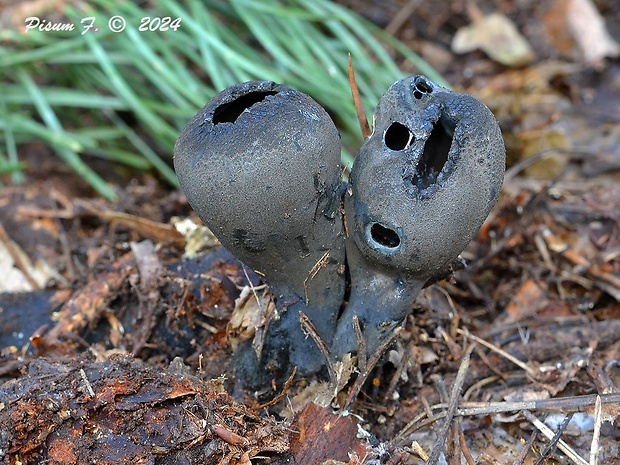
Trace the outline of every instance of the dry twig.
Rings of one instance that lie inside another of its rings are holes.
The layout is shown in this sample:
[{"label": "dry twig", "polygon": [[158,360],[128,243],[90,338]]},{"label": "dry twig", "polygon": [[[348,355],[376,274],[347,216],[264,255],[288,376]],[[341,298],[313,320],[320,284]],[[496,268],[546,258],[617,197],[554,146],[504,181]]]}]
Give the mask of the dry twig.
[{"label": "dry twig", "polygon": [[447,437],[450,426],[457,410],[459,400],[461,391],[469,365],[471,353],[475,346],[471,345],[464,355],[451,391],[449,403],[446,415],[446,420],[441,432],[438,435],[437,441],[431,453],[427,462],[430,465],[436,464],[438,462],[440,454]]},{"label": "dry twig", "polygon": [[308,282],[312,280],[317,275],[319,271],[327,265],[330,254],[329,251],[325,252],[313,266],[309,272],[308,275],[304,280],[303,284],[304,288],[305,300],[306,305],[310,304],[309,303],[309,299],[307,286]]},{"label": "dry twig", "polygon": [[293,381],[297,371],[297,367],[294,367],[291,374],[285,383],[281,392],[275,397],[271,400],[254,408],[255,411],[270,407],[278,403],[285,397],[288,392]]},{"label": "dry twig", "polygon": [[[592,413],[597,399],[600,397],[602,407],[606,406],[608,411],[602,408],[602,418],[610,419],[620,416],[620,394],[602,394],[600,395],[587,395],[562,398],[533,400],[509,402],[462,402],[456,411],[455,415],[460,416],[491,415],[502,413],[524,411],[575,412],[583,412]],[[425,412],[418,415],[402,429],[394,439],[395,444],[405,445],[404,439],[410,434],[441,419],[446,417],[446,412],[442,411],[433,416],[432,412]],[[445,403],[441,403],[431,406],[432,411],[444,410],[450,406]]]},{"label": "dry twig", "polygon": [[369,137],[371,133],[366,116],[365,112],[356,81],[355,76],[351,55],[349,53],[348,64],[348,75],[353,99],[359,123],[363,138],[365,139]]},{"label": "dry twig", "polygon": [[300,311],[299,314],[299,319],[303,332],[312,338],[324,358],[330,379],[330,382],[335,383],[337,379],[337,374],[329,354],[329,349],[326,343],[319,334],[310,319],[304,312]]},{"label": "dry twig", "polygon": [[524,462],[536,439],[537,435],[537,431],[533,431],[533,432],[528,439],[525,445],[518,456],[513,465],[523,465]]},{"label": "dry twig", "polygon": [[525,363],[500,348],[491,343],[472,334],[468,330],[457,329],[457,332],[462,335],[470,338],[490,349],[494,351],[505,358],[521,368],[530,376],[534,379],[536,379],[537,375],[536,371],[530,367]]},{"label": "dry twig", "polygon": [[352,386],[342,410],[348,410],[353,400],[359,393],[365,382],[375,366],[387,349],[391,346],[398,334],[398,331],[394,331],[389,336],[378,348],[376,351],[368,361],[366,365],[366,371],[360,372]]},{"label": "dry twig", "polygon": [[595,401],[594,420],[594,426],[593,437],[590,452],[589,460],[590,465],[598,465],[599,461],[599,445],[601,429],[603,415],[602,414],[602,405],[600,396],[597,396]]},{"label": "dry twig", "polygon": [[543,450],[540,456],[535,463],[535,465],[541,465],[550,455],[558,446],[558,441],[560,440],[561,436],[572,418],[573,414],[572,413],[566,416],[560,426],[551,439],[549,443]]},{"label": "dry twig", "polygon": [[458,433],[460,443],[461,451],[468,465],[475,465],[475,462],[468,448],[463,431],[461,423],[459,420],[456,420],[455,423]]},{"label": "dry twig", "polygon": [[[557,447],[574,463],[578,465],[588,465],[588,462],[582,458],[564,441],[557,436],[551,429],[537,418],[528,410],[524,410],[522,413],[537,429],[551,441],[551,443],[557,442]],[[559,430],[561,435],[562,429]]]},{"label": "dry twig", "polygon": [[363,335],[362,329],[359,322],[359,319],[356,314],[353,318],[353,327],[355,332],[358,349],[358,365],[360,372],[364,373],[367,372],[367,361],[368,355],[367,353],[366,342]]}]

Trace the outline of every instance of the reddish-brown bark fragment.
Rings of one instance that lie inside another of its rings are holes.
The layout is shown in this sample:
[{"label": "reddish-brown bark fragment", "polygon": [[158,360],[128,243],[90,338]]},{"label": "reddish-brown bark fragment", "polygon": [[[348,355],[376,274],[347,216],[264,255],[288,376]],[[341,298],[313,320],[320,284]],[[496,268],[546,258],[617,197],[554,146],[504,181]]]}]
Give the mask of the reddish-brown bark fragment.
[{"label": "reddish-brown bark fragment", "polygon": [[0,438],[0,464],[38,464],[47,461],[61,465],[93,463],[114,465],[144,463],[171,464],[184,463],[219,464],[252,457],[264,453],[279,453],[288,451],[289,430],[271,419],[258,417],[249,408],[235,402],[214,382],[205,382],[193,377],[176,362],[166,371],[126,356],[115,356],[103,362],[90,361],[85,357],[52,362],[42,359],[33,360],[25,376],[4,384],[0,389],[0,424],[4,428]]},{"label": "reddish-brown bark fragment", "polygon": [[295,457],[297,465],[313,465],[322,464],[326,461],[331,460],[349,463],[351,453],[361,458],[366,457],[367,451],[363,441],[357,438],[357,425],[352,418],[337,415],[330,409],[310,403],[295,418],[291,427],[296,432],[291,441],[291,451]]}]

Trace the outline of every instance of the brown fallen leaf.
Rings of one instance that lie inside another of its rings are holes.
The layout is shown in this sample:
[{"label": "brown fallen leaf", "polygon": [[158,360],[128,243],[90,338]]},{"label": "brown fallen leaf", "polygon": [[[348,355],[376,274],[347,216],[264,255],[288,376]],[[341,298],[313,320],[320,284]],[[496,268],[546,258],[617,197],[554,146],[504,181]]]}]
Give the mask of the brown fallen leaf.
[{"label": "brown fallen leaf", "polygon": [[505,309],[508,316],[506,322],[516,322],[531,316],[535,314],[547,305],[548,301],[545,296],[547,291],[544,283],[536,282],[529,278],[516,292],[514,297]]},{"label": "brown fallen leaf", "polygon": [[535,58],[533,50],[527,41],[520,33],[512,21],[504,15],[496,13],[490,15],[477,18],[469,25],[459,29],[453,39],[451,47],[453,52],[459,54],[467,53],[477,49],[484,51],[491,59],[507,66],[519,67],[531,63]]},{"label": "brown fallen leaf", "polygon": [[227,332],[229,341],[234,350],[241,343],[247,340],[254,338],[255,348],[261,348],[264,334],[264,328],[268,323],[275,309],[275,305],[272,296],[264,285],[259,287],[245,286],[241,291],[241,293],[235,301],[235,306],[227,326]]},{"label": "brown fallen leaf", "polygon": [[566,10],[566,22],[587,63],[595,65],[600,63],[605,57],[615,57],[620,55],[620,45],[608,33],[603,19],[591,0],[560,0],[568,3]]},{"label": "brown fallen leaf", "polygon": [[323,464],[328,461],[350,464],[354,453],[359,457],[365,457],[367,452],[363,441],[357,438],[357,424],[349,417],[344,417],[333,413],[331,408],[320,406],[310,403],[293,420],[292,430],[297,432],[291,440],[290,449],[294,456],[296,465],[312,465]]}]

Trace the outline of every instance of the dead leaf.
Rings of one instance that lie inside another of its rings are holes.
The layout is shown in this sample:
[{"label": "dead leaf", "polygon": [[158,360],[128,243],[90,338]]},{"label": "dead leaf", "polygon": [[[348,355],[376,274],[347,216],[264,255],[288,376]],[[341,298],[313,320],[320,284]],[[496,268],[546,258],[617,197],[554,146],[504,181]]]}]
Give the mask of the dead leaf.
[{"label": "dead leaf", "polygon": [[453,39],[451,47],[453,52],[459,54],[467,53],[477,49],[483,50],[491,59],[507,66],[519,67],[531,63],[535,58],[533,50],[525,38],[521,35],[512,21],[504,15],[498,13],[494,13],[475,20],[469,25],[459,29]]},{"label": "dead leaf", "polygon": [[365,445],[357,436],[358,427],[351,417],[340,416],[333,413],[331,408],[321,407],[315,404],[309,404],[295,418],[291,427],[291,431],[296,431],[291,441],[290,449],[295,458],[295,463],[299,465],[313,465],[322,464],[329,460],[351,464],[349,453],[352,452],[359,457],[365,457],[367,454]]},{"label": "dead leaf", "polygon": [[517,135],[517,139],[521,146],[521,160],[534,157],[540,157],[540,159],[528,167],[523,170],[526,176],[537,179],[556,179],[568,164],[570,159],[566,152],[570,145],[565,134],[563,132],[553,129],[546,128],[539,130],[534,130],[523,132]]},{"label": "dead leaf", "polygon": [[249,286],[245,286],[242,290],[240,295],[235,301],[235,307],[233,311],[227,327],[227,331],[230,343],[234,350],[240,343],[248,340],[256,335],[260,338],[261,334],[257,333],[257,329],[264,328],[275,309],[275,305],[273,301],[272,296],[264,287],[258,288]]},{"label": "dead leaf", "polygon": [[281,414],[289,418],[294,414],[298,414],[301,411],[309,404],[313,403],[323,407],[328,407],[348,383],[353,372],[355,371],[357,358],[350,354],[346,354],[341,361],[334,363],[334,370],[336,374],[336,378],[330,382],[313,382],[295,395]]},{"label": "dead leaf", "polygon": [[569,28],[583,55],[586,62],[592,64],[597,64],[607,57],[615,57],[620,55],[620,46],[608,33],[603,19],[591,0],[568,0],[568,5],[566,11],[567,16],[566,20]]},{"label": "dead leaf", "polygon": [[0,270],[3,270],[3,275],[0,281],[0,292],[21,292],[44,288],[47,282],[52,279],[64,280],[56,270],[51,269],[49,265],[42,261],[38,260],[33,264],[30,258],[22,248],[9,235],[0,222]]},{"label": "dead leaf", "polygon": [[141,286],[143,290],[147,291],[155,287],[158,279],[163,273],[163,267],[157,255],[154,244],[148,239],[141,242],[131,242],[130,245],[136,259],[136,263],[141,277]]},{"label": "dead leaf", "polygon": [[505,309],[508,316],[506,322],[516,322],[533,315],[543,308],[544,308],[548,301],[545,295],[547,290],[543,287],[543,283],[534,282],[532,279],[528,279],[517,291],[514,297]]},{"label": "dead leaf", "polygon": [[521,390],[511,390],[504,395],[504,400],[511,402],[517,402],[534,400],[549,399],[550,397],[549,392],[545,390],[523,389]]},{"label": "dead leaf", "polygon": [[183,257],[189,259],[196,257],[202,250],[216,246],[219,242],[207,227],[198,225],[189,218],[181,220],[175,217],[172,221],[176,230],[184,236],[185,240],[185,249]]}]

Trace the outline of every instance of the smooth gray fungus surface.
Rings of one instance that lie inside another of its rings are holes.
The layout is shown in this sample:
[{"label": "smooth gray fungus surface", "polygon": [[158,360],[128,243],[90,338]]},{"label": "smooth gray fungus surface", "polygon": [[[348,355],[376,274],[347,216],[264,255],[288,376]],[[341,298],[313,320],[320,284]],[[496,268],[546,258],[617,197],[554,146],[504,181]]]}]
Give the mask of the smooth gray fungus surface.
[{"label": "smooth gray fungus surface", "polygon": [[[338,266],[345,261],[343,226],[340,210],[340,138],[334,124],[324,109],[308,96],[286,86],[266,81],[253,81],[230,87],[213,98],[186,126],[175,145],[174,166],[182,188],[192,207],[225,247],[246,265],[262,273],[276,299],[278,317],[271,320],[259,359],[250,343],[241,346],[236,357],[237,375],[252,385],[260,385],[274,377],[287,376],[295,365],[301,373],[317,372],[325,361],[313,341],[304,335],[299,325],[299,312],[303,311],[311,320],[323,339],[332,340],[335,331],[337,310],[343,301],[345,278]],[[316,274],[312,270],[319,261],[322,265]]]},{"label": "smooth gray fungus surface", "polygon": [[[414,76],[394,83],[379,102],[375,114],[375,129],[358,152],[344,199],[346,228],[350,236],[347,241],[347,263],[351,278],[351,291],[347,307],[339,319],[337,331],[331,347],[335,358],[357,350],[351,321],[356,315],[363,327],[368,351],[372,353],[407,315],[417,294],[429,278],[447,269],[476,234],[496,201],[501,188],[505,166],[505,152],[502,136],[495,118],[485,105],[473,97],[452,92],[421,76]],[[410,137],[400,128],[401,140],[412,140],[396,152],[390,133],[395,124],[408,130]]]},{"label": "smooth gray fungus surface", "polygon": [[286,378],[296,365],[302,376],[322,371],[326,361],[313,340],[300,329],[300,313],[306,315],[329,350],[329,355],[334,361],[359,350],[352,320],[358,317],[368,353],[373,353],[406,317],[418,292],[428,279],[447,269],[477,232],[499,196],[505,167],[505,149],[497,122],[487,107],[475,98],[447,90],[420,75],[395,82],[377,104],[374,130],[358,152],[347,186],[341,181],[340,140],[334,124],[323,108],[305,94],[269,81],[254,81],[232,86],[213,98],[186,126],[175,145],[174,165],[182,187],[192,207],[223,244],[246,265],[262,273],[274,295],[278,314],[272,316],[259,352],[250,340],[238,349],[234,363],[237,377],[247,386],[257,388]]}]

